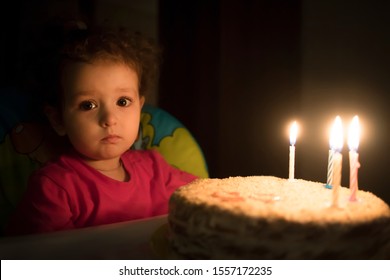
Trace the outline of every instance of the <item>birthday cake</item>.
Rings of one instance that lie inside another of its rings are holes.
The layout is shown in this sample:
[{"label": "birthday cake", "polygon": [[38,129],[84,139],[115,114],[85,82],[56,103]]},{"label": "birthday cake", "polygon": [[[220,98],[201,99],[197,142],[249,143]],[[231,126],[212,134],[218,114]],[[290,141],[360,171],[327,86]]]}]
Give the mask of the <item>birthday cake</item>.
[{"label": "birthday cake", "polygon": [[175,191],[170,199],[168,219],[169,223],[171,248],[182,258],[195,259],[390,259],[390,208],[385,202],[372,193],[359,190],[357,194],[357,201],[349,201],[350,189],[341,186],[338,191],[338,205],[333,204],[332,190],[325,188],[322,183],[299,180],[290,180],[269,176],[253,176],[251,177],[233,177],[222,179],[199,179]]}]

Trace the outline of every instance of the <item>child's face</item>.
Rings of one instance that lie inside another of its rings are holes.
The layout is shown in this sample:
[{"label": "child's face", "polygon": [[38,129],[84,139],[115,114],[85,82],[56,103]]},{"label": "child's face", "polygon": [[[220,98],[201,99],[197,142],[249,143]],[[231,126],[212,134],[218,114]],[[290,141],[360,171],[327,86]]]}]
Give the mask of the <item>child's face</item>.
[{"label": "child's face", "polygon": [[145,99],[139,96],[138,77],[135,71],[122,64],[99,61],[92,64],[80,63],[73,63],[66,67],[63,78],[63,110],[62,115],[63,133],[67,135],[74,148],[82,155],[91,160],[105,160],[117,158],[132,146],[137,137],[139,127],[141,110]]}]

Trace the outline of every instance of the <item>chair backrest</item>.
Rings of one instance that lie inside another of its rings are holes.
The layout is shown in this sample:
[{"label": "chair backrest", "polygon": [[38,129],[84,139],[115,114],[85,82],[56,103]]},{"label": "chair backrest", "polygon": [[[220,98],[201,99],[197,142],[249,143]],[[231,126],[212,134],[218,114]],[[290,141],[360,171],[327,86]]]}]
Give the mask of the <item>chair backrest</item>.
[{"label": "chair backrest", "polygon": [[[0,93],[0,226],[4,225],[9,215],[15,208],[27,186],[27,180],[31,173],[52,158],[57,152],[57,144],[60,139],[40,116],[35,114],[32,108],[33,103],[29,95],[13,89],[2,89]],[[169,164],[203,178],[208,177],[207,165],[201,149],[195,139],[184,125],[174,117],[162,109],[145,104],[142,111],[139,135],[138,139],[130,149],[155,149],[159,151]]]}]

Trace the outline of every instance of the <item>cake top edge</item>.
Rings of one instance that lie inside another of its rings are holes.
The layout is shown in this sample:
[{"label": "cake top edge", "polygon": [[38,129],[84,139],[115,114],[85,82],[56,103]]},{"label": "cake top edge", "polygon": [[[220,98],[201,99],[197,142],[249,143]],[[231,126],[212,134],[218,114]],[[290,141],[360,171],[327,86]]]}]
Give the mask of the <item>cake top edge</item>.
[{"label": "cake top edge", "polygon": [[290,180],[273,176],[261,175],[263,176],[238,176],[223,178],[200,178],[176,190],[171,197],[171,203],[179,203],[185,201],[196,207],[217,207],[233,214],[255,218],[282,219],[300,223],[314,222],[331,223],[337,223],[341,222],[350,223],[369,221],[375,219],[390,219],[390,209],[386,202],[370,192],[359,190],[357,194],[358,200],[354,202],[349,201],[350,193],[349,188],[339,187],[339,202],[336,208],[332,204],[333,190],[325,188],[325,183],[297,179]]}]

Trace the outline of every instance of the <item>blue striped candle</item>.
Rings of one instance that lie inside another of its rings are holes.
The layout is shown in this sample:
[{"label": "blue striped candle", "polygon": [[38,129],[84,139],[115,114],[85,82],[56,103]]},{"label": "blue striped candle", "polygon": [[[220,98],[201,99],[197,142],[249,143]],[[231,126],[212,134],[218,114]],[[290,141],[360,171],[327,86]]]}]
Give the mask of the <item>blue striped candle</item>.
[{"label": "blue striped candle", "polygon": [[334,150],[330,149],[329,151],[328,160],[327,181],[326,185],[325,187],[329,189],[333,188],[332,187],[333,175],[333,163]]}]

